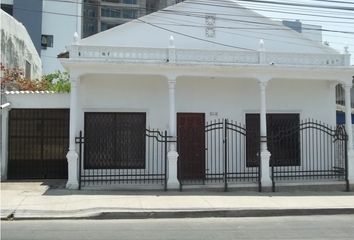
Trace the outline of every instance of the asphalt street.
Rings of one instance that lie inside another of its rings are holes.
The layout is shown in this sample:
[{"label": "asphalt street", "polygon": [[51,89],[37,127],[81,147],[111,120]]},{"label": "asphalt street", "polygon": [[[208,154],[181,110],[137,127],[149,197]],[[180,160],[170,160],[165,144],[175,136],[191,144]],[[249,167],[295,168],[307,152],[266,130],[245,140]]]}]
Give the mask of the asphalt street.
[{"label": "asphalt street", "polygon": [[6,240],[13,240],[28,239],[35,240],[39,239],[52,240],[74,240],[85,239],[89,240],[122,239],[132,240],[155,239],[153,240],[162,239],[166,240],[173,239],[201,239],[205,240],[212,239],[311,239],[337,239],[354,239],[354,215],[333,215],[329,216],[306,216],[242,218],[212,218],[178,219],[152,219],[130,220],[66,220],[2,221],[1,239]]}]

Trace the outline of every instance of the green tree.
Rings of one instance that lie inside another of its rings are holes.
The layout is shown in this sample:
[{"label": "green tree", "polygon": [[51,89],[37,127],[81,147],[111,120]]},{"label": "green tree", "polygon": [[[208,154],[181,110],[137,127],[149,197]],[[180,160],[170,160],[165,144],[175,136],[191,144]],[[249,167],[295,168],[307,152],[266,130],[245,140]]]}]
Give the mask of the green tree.
[{"label": "green tree", "polygon": [[45,75],[42,77],[42,81],[44,81],[48,87],[46,90],[57,92],[70,92],[70,80],[69,73],[67,72],[62,72],[58,70],[53,73]]}]

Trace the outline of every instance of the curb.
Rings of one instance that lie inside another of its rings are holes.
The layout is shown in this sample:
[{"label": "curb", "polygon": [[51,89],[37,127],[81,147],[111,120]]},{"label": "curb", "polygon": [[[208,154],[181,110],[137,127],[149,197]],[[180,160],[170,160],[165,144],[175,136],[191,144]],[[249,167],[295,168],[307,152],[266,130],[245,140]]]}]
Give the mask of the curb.
[{"label": "curb", "polygon": [[156,219],[179,218],[211,218],[246,217],[266,217],[289,216],[298,216],[321,215],[335,215],[354,214],[354,208],[326,208],[322,209],[265,209],[243,210],[202,210],[180,211],[148,211],[126,212],[104,212],[106,211],[99,212],[83,213],[81,210],[71,214],[69,213],[59,213],[55,215],[40,213],[38,212],[31,214],[31,212],[26,212],[26,214],[18,214],[19,216],[14,212],[5,217],[0,218],[3,221],[30,220],[68,220],[72,219],[91,220],[102,220],[125,219]]}]

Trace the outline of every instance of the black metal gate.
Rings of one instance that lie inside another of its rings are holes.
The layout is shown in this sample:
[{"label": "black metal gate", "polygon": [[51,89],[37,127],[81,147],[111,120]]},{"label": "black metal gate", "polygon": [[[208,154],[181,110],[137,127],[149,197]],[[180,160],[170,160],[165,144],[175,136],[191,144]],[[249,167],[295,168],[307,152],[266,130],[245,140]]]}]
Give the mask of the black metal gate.
[{"label": "black metal gate", "polygon": [[[254,164],[250,164],[249,158],[252,154],[248,145],[247,147],[247,139],[256,138],[259,142],[259,134],[250,130],[246,130],[246,127],[239,123],[225,119],[211,121],[206,123],[205,128],[205,178],[196,180],[194,179],[179,179],[181,185],[215,183],[222,183],[226,192],[228,184],[244,182],[245,183],[257,183],[260,191],[260,183],[259,154],[255,153],[253,161]],[[183,140],[178,138],[178,142]]]},{"label": "black metal gate", "polygon": [[9,123],[8,168],[8,179],[63,179],[67,178],[67,164],[66,155],[68,150],[69,138],[69,109],[12,109],[9,114]]},{"label": "black metal gate", "polygon": [[[174,141],[167,135],[167,131],[162,132],[155,130],[146,129],[144,136],[144,146],[136,146],[136,149],[139,149],[144,152],[144,161],[142,166],[122,167],[117,166],[115,167],[104,167],[102,162],[102,167],[98,166],[94,167],[88,167],[85,163],[84,149],[87,138],[85,138],[80,131],[80,136],[76,138],[76,143],[79,144],[79,189],[84,186],[103,184],[153,184],[162,185],[166,191],[167,187],[167,144]],[[98,163],[101,158],[97,158]],[[105,151],[100,154],[104,155]],[[110,161],[114,161],[114,159],[110,159]]]},{"label": "black metal gate", "polygon": [[166,190],[167,172],[167,143],[174,141],[167,135],[167,131],[151,130],[145,128],[145,113],[85,113],[85,137],[80,131],[80,136],[75,139],[79,146],[79,189],[83,186],[109,184],[147,184],[162,185]]},{"label": "black metal gate", "polygon": [[340,125],[333,127],[318,121],[310,120],[305,120],[294,124],[286,121],[276,127],[272,127],[272,129],[277,128],[278,131],[268,132],[268,145],[271,156],[270,162],[271,166],[271,172],[273,183],[273,191],[276,182],[285,181],[309,181],[334,180],[345,181],[347,190],[349,188],[348,175],[347,136],[344,125]]}]

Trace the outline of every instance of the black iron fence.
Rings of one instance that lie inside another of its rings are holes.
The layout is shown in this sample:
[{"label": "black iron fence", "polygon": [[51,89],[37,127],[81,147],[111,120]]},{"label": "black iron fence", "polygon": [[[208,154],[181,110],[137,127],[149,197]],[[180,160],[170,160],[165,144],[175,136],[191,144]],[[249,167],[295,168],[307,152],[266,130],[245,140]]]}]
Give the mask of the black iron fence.
[{"label": "black iron fence", "polygon": [[[143,141],[134,142],[139,145],[132,148],[126,148],[107,156],[107,152],[98,152],[101,150],[88,145],[89,139],[85,138],[80,130],[80,135],[76,139],[76,143],[79,144],[79,190],[83,186],[103,184],[159,184],[163,186],[166,191],[167,184],[167,145],[171,142],[176,142],[171,137],[167,135],[167,131],[162,132],[157,130],[146,129],[143,137]],[[90,159],[91,164],[87,164],[87,159]],[[119,140],[114,142],[119,145]],[[121,149],[115,145],[114,148]]]},{"label": "black iron fence", "polygon": [[340,125],[335,128],[323,123],[311,120],[305,120],[295,124],[285,121],[278,126],[278,131],[268,133],[268,147],[271,154],[270,164],[271,166],[271,175],[273,182],[273,190],[274,192],[276,182],[287,181],[337,180],[345,181],[347,190],[349,188],[348,175],[347,140],[347,135],[344,126]]},{"label": "black iron fence", "polygon": [[[247,148],[247,138],[257,138],[259,142],[259,134],[257,133],[246,130],[245,126],[236,122],[225,119],[211,121],[206,123],[205,128],[205,164],[199,164],[199,166],[205,166],[204,168],[199,170],[198,178],[188,178],[184,177],[183,172],[180,172],[179,179],[181,186],[181,190],[183,185],[198,184],[207,184],[220,183],[224,185],[224,190],[228,190],[228,184],[237,182],[254,183],[260,184],[259,154],[255,151],[253,155],[253,161],[257,163],[250,166],[250,157],[248,160],[247,155],[251,156],[250,150],[253,150],[249,145]],[[181,165],[181,159],[179,159],[179,168]],[[178,138],[179,144],[183,140]]]},{"label": "black iron fence", "polygon": [[[347,137],[344,126],[331,127],[320,122],[307,120],[303,121],[285,121],[268,122],[267,146],[271,154],[270,165],[274,191],[275,183],[289,181],[337,180],[346,182],[347,190],[349,186],[348,177]],[[124,148],[117,147],[122,140],[107,139],[102,142],[99,138],[95,143],[81,134],[76,140],[79,145],[80,160],[79,173],[79,186],[103,184],[161,184],[166,190],[167,182],[167,144],[175,141],[165,132],[146,129],[141,135],[134,136],[134,147]],[[196,158],[203,163],[194,163],[188,168],[181,168],[182,161],[188,160],[179,158],[178,163],[179,172],[178,176],[181,186],[192,184],[222,184],[226,192],[230,184],[237,183],[256,183],[261,191],[260,150],[260,138],[259,131],[236,122],[225,119],[206,122],[203,138],[205,142],[202,157],[200,155],[201,151],[196,151]],[[92,144],[114,144],[108,149],[115,149],[108,151],[100,151],[106,149]],[[193,157],[193,153],[188,152],[188,157]],[[181,144],[182,139],[178,139],[177,145]],[[120,152],[119,148],[127,151]],[[89,158],[90,164],[86,164]],[[187,162],[183,166],[189,166]],[[143,141],[138,140],[142,137]]]},{"label": "black iron fence", "polygon": [[246,129],[246,126],[243,125],[234,121],[225,120],[225,133],[226,137],[225,150],[226,155],[225,158],[227,159],[225,171],[226,175],[225,183],[240,182],[254,182],[259,184],[259,190],[261,190],[260,179],[260,159],[259,144],[254,145],[255,140],[258,144],[260,140],[260,136],[258,132],[252,129]]}]

